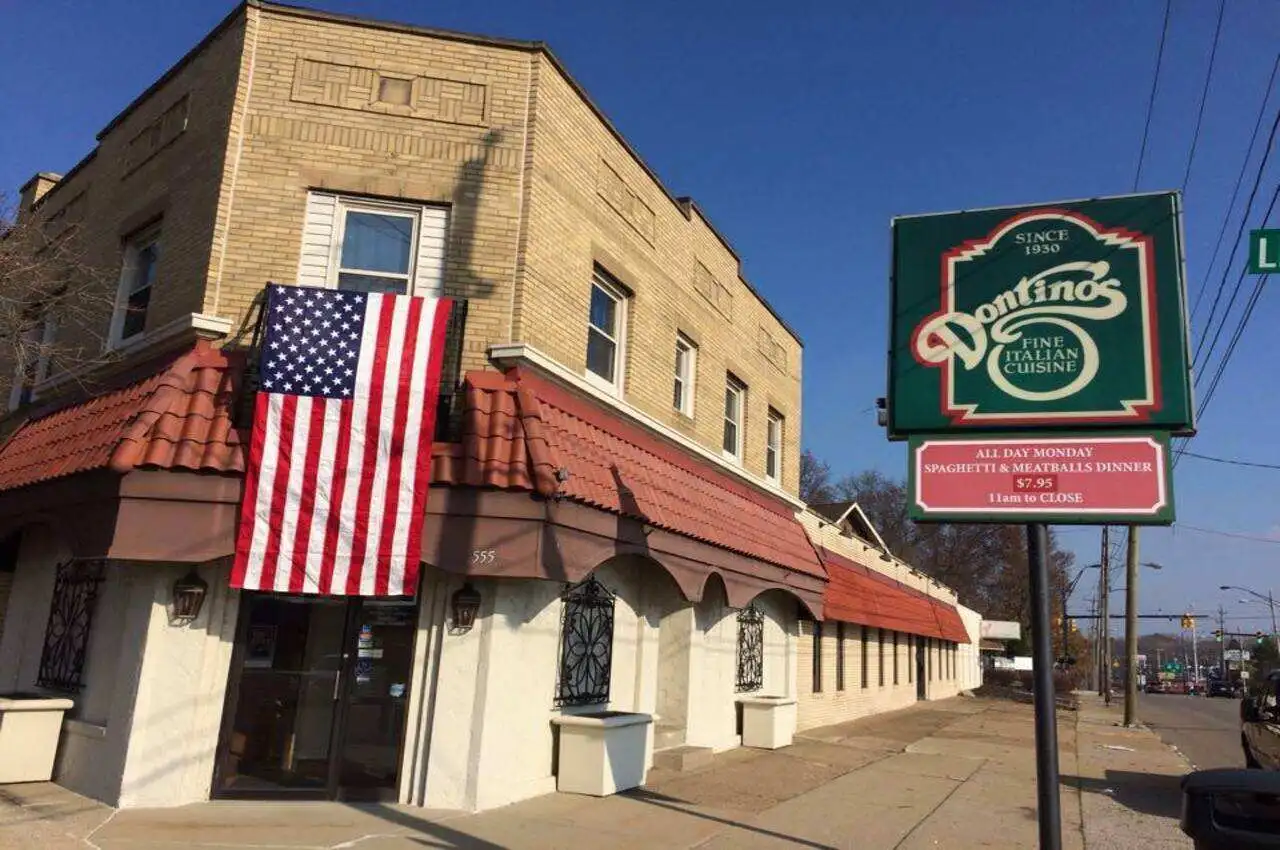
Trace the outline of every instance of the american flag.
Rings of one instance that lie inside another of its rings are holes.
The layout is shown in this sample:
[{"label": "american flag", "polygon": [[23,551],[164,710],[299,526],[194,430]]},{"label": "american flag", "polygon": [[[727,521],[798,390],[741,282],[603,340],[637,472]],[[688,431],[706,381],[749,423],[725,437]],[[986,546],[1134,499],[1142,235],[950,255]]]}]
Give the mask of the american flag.
[{"label": "american flag", "polygon": [[379,596],[415,594],[445,331],[451,308],[450,300],[273,285],[269,285],[261,354],[261,389],[257,396],[232,580],[233,587],[280,592]]}]

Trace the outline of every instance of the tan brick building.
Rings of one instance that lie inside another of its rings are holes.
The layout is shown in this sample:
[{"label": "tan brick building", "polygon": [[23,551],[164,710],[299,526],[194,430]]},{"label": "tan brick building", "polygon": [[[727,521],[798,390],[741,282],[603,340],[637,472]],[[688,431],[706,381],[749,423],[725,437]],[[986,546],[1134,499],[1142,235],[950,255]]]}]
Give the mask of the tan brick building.
[{"label": "tan brick building", "polygon": [[[373,21],[248,0],[109,123],[89,155],[64,176],[40,174],[24,188],[21,216],[72,224],[85,256],[119,281],[112,308],[78,326],[54,317],[45,326],[64,350],[87,351],[92,368],[56,360],[14,376],[0,457],[1,574],[13,575],[0,638],[0,689],[71,693],[77,704],[64,724],[56,777],[71,788],[121,806],[167,805],[216,796],[382,797],[432,807],[486,808],[567,786],[565,738],[625,736],[623,776],[655,761],[751,743],[735,707],[742,693],[773,697],[793,731],[798,681],[805,681],[801,616],[821,620],[826,571],[798,516],[802,343],[741,275],[738,257],[691,200],[673,197],[545,46]],[[419,591],[411,597],[331,597],[240,591],[228,582],[245,462],[257,302],[267,283],[455,298],[442,426],[434,436]]]}]

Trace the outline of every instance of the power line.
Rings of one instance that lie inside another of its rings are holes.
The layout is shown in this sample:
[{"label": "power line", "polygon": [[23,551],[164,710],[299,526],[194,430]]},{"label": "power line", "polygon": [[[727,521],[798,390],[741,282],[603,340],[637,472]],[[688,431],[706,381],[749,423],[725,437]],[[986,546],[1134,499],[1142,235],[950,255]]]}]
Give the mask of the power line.
[{"label": "power line", "polygon": [[1223,216],[1222,223],[1213,252],[1195,299],[1191,314],[1191,319],[1193,323],[1199,312],[1199,308],[1206,291],[1230,221],[1231,213],[1235,206],[1247,169],[1254,145],[1263,124],[1267,104],[1270,99],[1280,68],[1280,54],[1278,52],[1260,105],[1254,128],[1245,152],[1227,209]]},{"label": "power line", "polygon": [[1174,531],[1181,530],[1185,530],[1237,539],[1274,544],[1280,544],[1280,538],[1266,537],[1229,532],[1189,525],[1181,522],[1177,522],[1172,527]]},{"label": "power line", "polygon": [[1275,464],[1246,461],[1235,459],[1223,458],[1199,454],[1189,451],[1183,451],[1181,454],[1201,460],[1225,464],[1256,468],[1280,470],[1280,464]]},{"label": "power line", "polygon": [[1199,138],[1201,131],[1211,81],[1224,17],[1226,0],[1219,0],[1219,8],[1204,84],[1200,98],[1199,108],[1193,133],[1186,167],[1182,183],[1182,188],[1185,192],[1190,177]]},{"label": "power line", "polygon": [[1154,71],[1152,88],[1150,94],[1137,167],[1132,191],[1137,192],[1144,161],[1154,109],[1164,50],[1166,42],[1171,12],[1171,0],[1166,0],[1163,22]]},{"label": "power line", "polygon": [[[1206,331],[1213,326],[1213,321],[1225,287],[1227,278],[1242,240],[1252,207],[1263,178],[1273,147],[1277,131],[1280,127],[1280,109],[1277,109],[1276,114],[1249,198],[1234,243],[1215,296],[1206,325]],[[1224,314],[1218,330],[1205,354],[1203,364],[1207,365],[1220,336],[1230,310],[1230,303]],[[1193,357],[1193,369],[1201,362],[1200,355],[1206,337],[1202,336]],[[1232,305],[1243,278],[1243,270],[1241,278],[1233,292]]]},{"label": "power line", "polygon": [[[1260,275],[1257,280],[1239,321],[1201,403],[1196,417],[1203,415],[1216,391],[1246,326],[1250,320],[1270,275]],[[1280,197],[1280,183],[1278,183],[1262,222],[1265,226]],[[1243,281],[1247,267],[1241,269],[1241,274],[1219,329],[1220,332]],[[1280,125],[1280,111],[1277,111],[1277,124]]]}]

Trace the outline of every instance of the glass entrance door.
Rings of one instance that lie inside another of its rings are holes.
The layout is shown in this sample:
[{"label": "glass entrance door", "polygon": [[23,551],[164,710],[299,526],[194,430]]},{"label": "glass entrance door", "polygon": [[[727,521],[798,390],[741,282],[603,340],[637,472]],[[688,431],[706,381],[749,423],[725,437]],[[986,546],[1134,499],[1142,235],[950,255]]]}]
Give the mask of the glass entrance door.
[{"label": "glass entrance door", "polygon": [[416,603],[411,599],[343,598],[245,593],[214,782],[215,797],[394,798],[404,735],[416,622]]},{"label": "glass entrance door", "polygon": [[394,794],[402,750],[415,634],[416,605],[410,600],[363,598],[352,602],[357,606],[355,621],[352,670],[346,696],[344,731],[340,743],[339,783],[345,798],[383,797]]},{"label": "glass entrance door", "polygon": [[229,796],[281,795],[324,796],[329,786],[333,731],[338,708],[344,662],[344,637],[348,615],[346,600],[327,598],[247,594],[240,614],[247,620],[240,628],[239,669],[233,668],[229,699],[235,702],[224,730],[215,787],[216,793]]}]

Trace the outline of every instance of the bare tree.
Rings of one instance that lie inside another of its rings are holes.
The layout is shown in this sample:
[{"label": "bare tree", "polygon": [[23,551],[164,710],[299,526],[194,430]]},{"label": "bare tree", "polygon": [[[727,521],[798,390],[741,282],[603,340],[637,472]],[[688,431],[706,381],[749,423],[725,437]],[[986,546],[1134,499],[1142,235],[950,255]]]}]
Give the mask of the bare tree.
[{"label": "bare tree", "polygon": [[804,450],[801,455],[800,472],[800,497],[806,502],[812,504],[825,504],[834,500],[835,495],[830,483],[831,470],[829,464],[819,460],[810,450]]},{"label": "bare tree", "polygon": [[0,195],[0,363],[4,363],[0,383],[19,380],[28,387],[52,367],[62,372],[106,359],[104,342],[110,313],[114,306],[115,275],[86,256],[78,222],[68,220],[65,214],[46,217],[32,211],[18,216],[11,202]]}]

